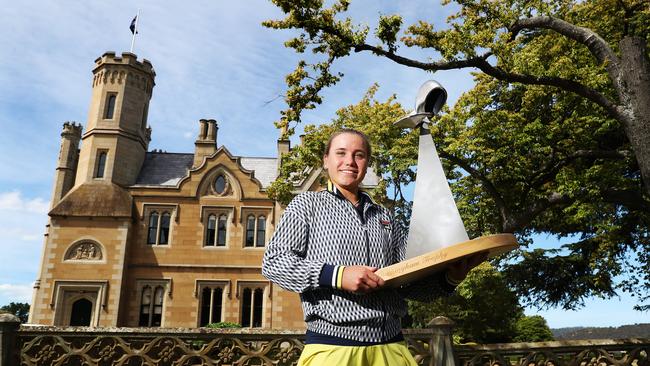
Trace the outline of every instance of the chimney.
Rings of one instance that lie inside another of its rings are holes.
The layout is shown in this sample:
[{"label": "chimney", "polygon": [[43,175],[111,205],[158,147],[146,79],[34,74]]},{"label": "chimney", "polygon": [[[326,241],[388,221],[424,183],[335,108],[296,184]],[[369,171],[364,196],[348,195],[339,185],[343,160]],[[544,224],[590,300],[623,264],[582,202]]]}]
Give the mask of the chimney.
[{"label": "chimney", "polygon": [[199,134],[195,143],[195,148],[193,168],[199,167],[203,162],[205,158],[211,156],[216,152],[217,132],[218,130],[217,121],[213,119],[201,119],[199,122],[200,126],[199,130]]}]

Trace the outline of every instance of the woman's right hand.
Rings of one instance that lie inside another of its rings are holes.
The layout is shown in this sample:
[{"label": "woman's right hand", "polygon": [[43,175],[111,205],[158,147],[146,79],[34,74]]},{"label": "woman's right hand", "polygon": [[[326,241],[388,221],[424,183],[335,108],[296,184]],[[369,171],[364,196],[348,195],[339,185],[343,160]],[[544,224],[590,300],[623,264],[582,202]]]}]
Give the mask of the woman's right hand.
[{"label": "woman's right hand", "polygon": [[384,280],[374,272],[378,269],[375,267],[361,266],[345,266],[342,277],[342,287],[344,290],[356,293],[367,293],[376,290],[384,285]]}]

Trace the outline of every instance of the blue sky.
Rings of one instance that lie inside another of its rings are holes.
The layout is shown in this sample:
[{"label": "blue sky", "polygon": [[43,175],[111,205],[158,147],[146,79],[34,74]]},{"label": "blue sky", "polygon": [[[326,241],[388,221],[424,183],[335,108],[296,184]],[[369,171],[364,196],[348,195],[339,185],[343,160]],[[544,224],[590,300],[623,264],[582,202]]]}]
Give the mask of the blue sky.
[{"label": "blue sky", "polygon": [[[13,301],[30,302],[31,284],[37,276],[62,123],[66,121],[85,122],[90,98],[91,71],[95,59],[107,51],[123,52],[129,50],[132,37],[128,27],[137,10],[141,8],[140,31],[133,53],[152,62],[157,73],[148,121],[153,129],[151,148],[173,152],[192,152],[200,118],[213,118],[219,121],[218,144],[225,145],[234,155],[257,156],[274,156],[278,133],[273,124],[283,107],[284,76],[293,69],[299,57],[282,45],[291,33],[265,29],[259,24],[265,19],[281,17],[280,12],[268,0],[167,2],[155,1],[127,1],[50,0],[46,1],[5,2],[0,15],[0,103],[0,249],[3,253],[0,266],[0,305]],[[448,89],[450,104],[473,85],[469,70],[440,72],[433,76],[420,70],[405,68],[367,54],[356,54],[338,63],[337,70],[347,74],[342,82],[325,93],[323,105],[305,115],[305,122],[320,123],[331,120],[336,109],[357,102],[374,81],[379,83],[378,99],[384,100],[394,92],[402,104],[411,108],[418,86],[432,76]],[[586,307],[577,312],[528,310],[529,315],[538,313],[546,317],[552,327],[579,326],[612,326],[647,321],[647,314],[633,312],[633,299],[588,300]],[[433,1],[366,1],[353,2],[352,17],[373,27],[378,14],[401,13],[409,21],[424,19],[440,25],[452,9]],[[556,239],[540,236],[535,245],[542,247],[557,245]]]}]

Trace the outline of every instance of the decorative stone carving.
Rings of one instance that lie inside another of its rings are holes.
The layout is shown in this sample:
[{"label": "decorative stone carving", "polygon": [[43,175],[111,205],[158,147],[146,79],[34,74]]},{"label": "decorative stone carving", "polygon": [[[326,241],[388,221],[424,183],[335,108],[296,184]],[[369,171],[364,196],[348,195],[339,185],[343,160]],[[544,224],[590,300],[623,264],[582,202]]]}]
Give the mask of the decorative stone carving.
[{"label": "decorative stone carving", "polygon": [[73,245],[67,252],[65,256],[65,260],[89,260],[94,261],[101,260],[103,256],[101,248],[98,244],[90,241],[85,241]]}]

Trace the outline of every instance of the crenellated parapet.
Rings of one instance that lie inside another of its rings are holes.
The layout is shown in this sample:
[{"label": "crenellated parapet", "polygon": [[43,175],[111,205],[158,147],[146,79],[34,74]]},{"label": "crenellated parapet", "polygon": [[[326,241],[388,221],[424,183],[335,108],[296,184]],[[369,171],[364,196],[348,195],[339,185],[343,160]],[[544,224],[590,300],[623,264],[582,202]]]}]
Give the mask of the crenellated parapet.
[{"label": "crenellated parapet", "polygon": [[61,135],[61,137],[65,137],[81,139],[81,136],[83,128],[81,124],[77,124],[76,122],[72,121],[67,121],[63,123],[63,127]]},{"label": "crenellated parapet", "polygon": [[144,59],[138,62],[136,54],[125,52],[121,56],[116,56],[114,52],[107,52],[95,60],[96,67],[93,70],[94,75],[93,80],[93,87],[103,84],[121,84],[125,83],[143,91],[150,95],[154,85],[155,72],[150,61]]}]

